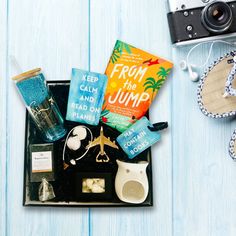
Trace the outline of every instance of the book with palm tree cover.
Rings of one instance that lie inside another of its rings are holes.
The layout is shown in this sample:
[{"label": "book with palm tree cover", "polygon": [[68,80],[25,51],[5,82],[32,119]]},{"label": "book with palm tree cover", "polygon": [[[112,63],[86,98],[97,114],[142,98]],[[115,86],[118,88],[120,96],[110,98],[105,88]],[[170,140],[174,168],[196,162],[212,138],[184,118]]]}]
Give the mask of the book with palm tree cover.
[{"label": "book with palm tree cover", "polygon": [[160,57],[156,56],[118,40],[117,40],[105,73],[108,77],[108,85],[106,90],[102,113],[100,118],[102,122],[122,132],[123,132],[139,119],[144,116],[161,87],[164,83],[173,66],[171,62]]}]

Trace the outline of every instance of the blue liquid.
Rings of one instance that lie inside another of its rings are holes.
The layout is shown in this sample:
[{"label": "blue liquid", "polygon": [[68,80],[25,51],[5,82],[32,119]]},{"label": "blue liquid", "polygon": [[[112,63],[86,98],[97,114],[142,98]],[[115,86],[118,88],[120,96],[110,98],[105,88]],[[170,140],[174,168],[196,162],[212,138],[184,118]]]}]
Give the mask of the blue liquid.
[{"label": "blue liquid", "polygon": [[45,78],[42,73],[33,77],[17,82],[16,85],[22,96],[24,100],[26,105],[29,106],[33,102],[35,102],[35,105],[39,105],[40,104],[45,100],[48,95],[48,87],[47,87]]},{"label": "blue liquid", "polygon": [[27,108],[37,127],[41,133],[43,140],[49,142],[53,142],[61,138],[66,134],[66,130],[64,127],[64,120],[55,101],[49,91],[43,74],[40,74],[33,77],[17,82],[17,86],[23,98]]},{"label": "blue liquid", "polygon": [[45,129],[42,133],[43,139],[48,142],[53,142],[58,140],[65,136],[65,135],[67,131],[61,124],[57,125],[54,125],[54,127],[47,129]]}]

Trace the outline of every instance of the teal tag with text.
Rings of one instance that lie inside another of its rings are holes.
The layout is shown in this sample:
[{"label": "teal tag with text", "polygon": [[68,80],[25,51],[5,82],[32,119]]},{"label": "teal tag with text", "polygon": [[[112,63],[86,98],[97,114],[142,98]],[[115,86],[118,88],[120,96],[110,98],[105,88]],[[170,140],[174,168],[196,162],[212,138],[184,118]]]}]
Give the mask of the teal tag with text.
[{"label": "teal tag with text", "polygon": [[131,160],[132,159],[139,154],[160,140],[161,136],[159,132],[158,131],[168,127],[168,123],[166,122],[157,123],[152,125],[149,120],[145,117],[143,117],[134,124],[128,129],[127,130],[117,137],[117,141],[121,147],[128,156]]}]

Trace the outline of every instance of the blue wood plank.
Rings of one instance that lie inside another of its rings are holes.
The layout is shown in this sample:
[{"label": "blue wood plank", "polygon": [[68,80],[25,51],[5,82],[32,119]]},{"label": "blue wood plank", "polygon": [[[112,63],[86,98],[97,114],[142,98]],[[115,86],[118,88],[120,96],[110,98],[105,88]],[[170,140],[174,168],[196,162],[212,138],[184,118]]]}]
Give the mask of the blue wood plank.
[{"label": "blue wood plank", "polygon": [[[101,1],[91,0],[91,71],[104,72],[116,40],[120,39],[137,47],[158,55],[171,59],[171,50],[167,28],[167,24],[165,6],[161,0],[155,0],[145,1],[141,0],[123,1],[112,1],[105,0]],[[170,130],[163,134],[163,140],[153,148],[153,157],[154,207],[149,209],[128,208],[124,209],[91,209],[91,235],[96,236],[101,234],[105,236],[122,235],[163,235],[167,236],[172,235],[171,178],[171,141]],[[161,91],[151,109],[151,118],[153,122],[164,121],[170,121],[171,117],[170,109],[171,91],[170,81],[173,79],[172,75]],[[109,10],[104,11],[105,7]]]},{"label": "blue wood plank", "polygon": [[[88,40],[88,1],[82,1],[73,0],[65,1],[35,1],[21,0],[23,1],[11,0],[9,8],[9,55],[15,55],[24,71],[30,69],[37,67],[42,67],[47,79],[52,80],[59,79],[70,79],[71,68],[76,67],[88,69],[88,53],[89,49]],[[82,209],[33,208],[27,209],[22,207],[22,191],[24,158],[25,109],[12,82],[8,77],[8,88],[9,98],[7,102],[8,108],[7,120],[9,128],[8,132],[9,138],[8,142],[7,188],[6,206],[7,208],[7,235],[67,235],[88,235],[88,209]],[[9,77],[16,73],[11,67]]]},{"label": "blue wood plank", "polygon": [[[232,220],[235,216],[236,208],[236,203],[235,196],[236,192],[234,187],[236,183],[236,167],[234,162],[229,158],[227,149],[231,133],[235,126],[235,121],[231,120],[215,120],[205,117],[198,108],[196,92],[198,84],[190,82],[188,73],[184,73],[179,69],[178,64],[181,60],[186,58],[189,47],[173,49],[174,61],[176,66],[173,83],[172,98],[173,127],[172,129],[173,151],[173,225],[174,235],[178,236],[191,235],[210,235],[214,236],[227,235],[235,235],[236,228]],[[191,58],[193,64],[203,63],[207,56],[209,44],[201,47],[195,52]],[[230,47],[219,45],[216,46],[210,60],[212,62],[225,52],[229,51]]]},{"label": "blue wood plank", "polygon": [[6,172],[6,161],[7,163],[6,154],[7,136],[6,121],[6,108],[7,110],[6,103],[7,93],[6,89],[7,73],[7,56],[6,58],[7,52],[7,14],[8,10],[7,1],[3,0],[0,3],[0,23],[1,21],[0,28],[0,53],[1,51],[0,58],[0,235],[5,235],[6,229]]},{"label": "blue wood plank", "polygon": [[[209,236],[236,235],[236,228],[234,222],[236,207],[236,191],[234,187],[236,183],[236,175],[235,164],[228,156],[227,149],[229,138],[236,125],[236,120],[212,120],[204,116],[197,107],[196,96],[197,85],[190,81],[187,74],[179,70],[178,63],[186,57],[189,47],[173,49],[170,43],[166,19],[166,10],[162,0],[111,1],[105,0],[78,1],[74,0],[64,1],[41,1],[15,0],[9,1],[9,39],[6,43],[6,35],[7,1],[2,0],[0,12],[0,79],[1,116],[0,120],[1,136],[0,150],[1,154],[0,165],[1,176],[0,181],[0,227],[2,235],[105,235],[149,235],[174,236],[194,235]],[[151,109],[151,118],[153,122],[164,120],[171,121],[169,131],[165,132],[161,142],[153,147],[154,209],[70,209],[38,208],[26,209],[21,207],[22,197],[23,163],[24,147],[24,120],[25,110],[9,77],[16,73],[11,69],[8,73],[6,68],[11,68],[6,63],[7,55],[14,54],[25,70],[40,66],[43,68],[48,79],[69,79],[71,67],[75,67],[100,72],[104,72],[116,39],[120,39],[155,54],[171,59],[172,53],[176,67],[173,73],[157,98]],[[202,63],[206,57],[208,46],[203,46],[193,57],[193,63]],[[231,48],[219,45],[211,56],[212,60]],[[6,101],[8,110],[6,114]]]}]

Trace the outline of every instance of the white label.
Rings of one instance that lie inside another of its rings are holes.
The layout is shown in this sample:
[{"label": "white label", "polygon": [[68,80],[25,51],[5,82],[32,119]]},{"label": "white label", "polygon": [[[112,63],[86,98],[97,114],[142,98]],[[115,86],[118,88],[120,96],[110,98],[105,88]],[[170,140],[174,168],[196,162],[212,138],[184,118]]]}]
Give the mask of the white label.
[{"label": "white label", "polygon": [[51,172],[52,170],[52,152],[50,151],[45,151],[43,152],[32,152],[32,171],[33,173],[40,172]]}]

